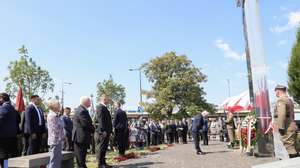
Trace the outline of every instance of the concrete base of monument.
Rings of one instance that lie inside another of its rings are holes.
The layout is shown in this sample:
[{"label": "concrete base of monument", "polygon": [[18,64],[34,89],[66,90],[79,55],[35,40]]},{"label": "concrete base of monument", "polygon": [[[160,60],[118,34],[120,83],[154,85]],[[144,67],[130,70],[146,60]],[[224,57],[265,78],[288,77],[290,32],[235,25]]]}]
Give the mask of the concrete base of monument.
[{"label": "concrete base of monument", "polygon": [[277,161],[269,163],[263,164],[252,166],[252,168],[300,168],[300,157],[296,158],[294,158],[290,159]]},{"label": "concrete base of monument", "polygon": [[[8,160],[8,167],[11,168],[40,168],[41,166],[45,166],[49,163],[50,157],[50,153],[41,153],[39,154],[31,155],[27,156],[12,158]],[[63,157],[61,165],[62,168],[73,168],[74,166],[74,156],[73,152],[68,152],[64,151],[63,153]]]}]

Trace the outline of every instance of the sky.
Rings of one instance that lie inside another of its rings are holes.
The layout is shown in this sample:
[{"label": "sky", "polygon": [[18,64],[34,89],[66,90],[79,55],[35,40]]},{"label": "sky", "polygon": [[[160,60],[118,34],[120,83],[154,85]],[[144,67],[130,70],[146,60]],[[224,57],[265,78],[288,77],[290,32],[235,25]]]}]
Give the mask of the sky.
[{"label": "sky", "polygon": [[[60,94],[62,80],[73,84],[65,87],[65,105],[73,107],[78,106],[80,96],[96,94],[96,86],[98,82],[109,78],[110,73],[116,82],[126,87],[126,103],[124,108],[130,110],[136,110],[139,102],[139,80],[138,72],[130,72],[128,68],[135,68],[155,57],[160,56],[169,51],[174,51],[179,55],[185,54],[202,72],[208,76],[208,81],[202,85],[207,93],[206,98],[210,103],[219,104],[228,96],[228,78],[230,82],[230,94],[235,95],[247,90],[246,66],[244,50],[244,44],[242,24],[241,9],[236,7],[234,0],[224,0],[216,2],[205,0],[163,0],[132,0],[128,1],[114,0],[95,0],[83,1],[79,0],[23,1],[0,1],[0,92],[5,89],[4,77],[8,75],[7,67],[10,61],[20,59],[17,49],[24,45],[28,48],[29,55],[44,69],[48,70],[56,85],[54,92],[47,95],[49,98]],[[287,84],[287,65],[296,36],[296,31],[300,21],[300,0],[260,0],[261,21],[268,73],[268,81],[271,92],[276,84]],[[152,86],[143,74],[142,79],[143,89],[149,90]]]}]

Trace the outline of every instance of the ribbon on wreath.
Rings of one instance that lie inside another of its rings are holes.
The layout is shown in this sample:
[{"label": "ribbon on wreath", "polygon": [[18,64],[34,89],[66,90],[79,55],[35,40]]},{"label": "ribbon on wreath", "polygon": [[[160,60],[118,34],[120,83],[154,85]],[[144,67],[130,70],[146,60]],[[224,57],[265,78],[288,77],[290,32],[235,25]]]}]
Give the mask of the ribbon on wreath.
[{"label": "ribbon on wreath", "polygon": [[251,145],[251,135],[252,131],[251,126],[251,121],[253,120],[249,120],[247,127],[247,146],[250,147]]}]

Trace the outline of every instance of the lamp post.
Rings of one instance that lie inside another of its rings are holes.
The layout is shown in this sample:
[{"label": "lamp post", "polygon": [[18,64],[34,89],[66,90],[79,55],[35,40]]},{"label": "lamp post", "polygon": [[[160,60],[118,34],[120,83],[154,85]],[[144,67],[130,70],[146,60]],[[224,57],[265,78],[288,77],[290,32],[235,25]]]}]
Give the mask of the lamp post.
[{"label": "lamp post", "polygon": [[140,89],[139,87],[140,97],[140,103],[142,103],[143,102],[142,97],[142,87],[141,74],[142,74],[141,70],[142,72],[141,68],[137,68],[133,69],[129,69],[129,71],[139,71],[139,83],[140,87],[139,85]]},{"label": "lamp post", "polygon": [[67,82],[62,82],[62,86],[61,95],[61,108],[63,110],[61,110],[63,114],[64,108],[64,86],[66,85],[70,85],[73,83]]},{"label": "lamp post", "polygon": [[231,90],[230,85],[230,79],[227,79],[228,89],[228,94],[229,98],[231,95],[231,91],[230,88]]},{"label": "lamp post", "polygon": [[92,118],[94,118],[95,112],[94,106],[93,97],[94,97],[92,93],[90,96],[91,102],[91,111],[90,109]]}]

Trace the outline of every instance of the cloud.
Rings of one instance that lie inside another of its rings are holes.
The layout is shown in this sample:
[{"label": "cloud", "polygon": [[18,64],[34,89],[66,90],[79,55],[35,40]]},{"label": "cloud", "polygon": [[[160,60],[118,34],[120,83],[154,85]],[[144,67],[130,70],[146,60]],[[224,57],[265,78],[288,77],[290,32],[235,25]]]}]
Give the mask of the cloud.
[{"label": "cloud", "polygon": [[278,46],[282,46],[286,44],[288,42],[285,40],[280,40],[277,44]]},{"label": "cloud", "polygon": [[275,33],[280,33],[288,31],[293,29],[299,26],[300,22],[300,9],[299,11],[293,12],[291,12],[286,15],[288,19],[288,23],[284,24],[286,25],[272,27],[270,30]]},{"label": "cloud", "polygon": [[221,50],[223,51],[225,59],[226,58],[228,58],[236,60],[244,60],[245,58],[245,53],[241,54],[233,50],[228,43],[224,42],[222,39],[219,39],[215,41],[215,46]]}]

